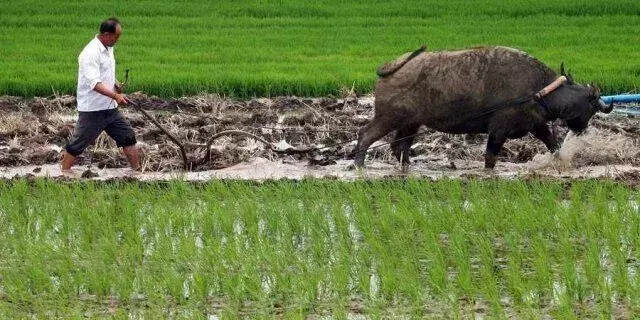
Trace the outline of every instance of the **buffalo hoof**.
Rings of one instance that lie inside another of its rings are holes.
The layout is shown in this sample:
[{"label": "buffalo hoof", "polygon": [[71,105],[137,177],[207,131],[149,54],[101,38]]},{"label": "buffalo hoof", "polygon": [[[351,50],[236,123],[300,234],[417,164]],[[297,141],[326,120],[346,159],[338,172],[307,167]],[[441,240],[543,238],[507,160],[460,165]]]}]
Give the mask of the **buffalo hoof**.
[{"label": "buffalo hoof", "polygon": [[485,169],[493,169],[495,166],[497,161],[497,157],[494,155],[489,155],[485,156]]},{"label": "buffalo hoof", "polygon": [[357,156],[353,158],[355,159],[354,160],[352,166],[356,167],[357,168],[363,168],[364,166],[364,160],[365,160],[363,156]]},{"label": "buffalo hoof", "polygon": [[495,166],[495,163],[488,163],[490,164],[485,164],[484,170],[485,169],[486,170],[494,170]]}]

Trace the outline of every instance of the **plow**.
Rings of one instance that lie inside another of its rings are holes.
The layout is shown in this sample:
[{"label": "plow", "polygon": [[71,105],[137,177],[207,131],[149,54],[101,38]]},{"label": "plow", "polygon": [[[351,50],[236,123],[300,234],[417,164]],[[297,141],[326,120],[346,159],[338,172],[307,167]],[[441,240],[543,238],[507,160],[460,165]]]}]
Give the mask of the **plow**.
[{"label": "plow", "polygon": [[[128,103],[132,106],[161,131],[179,148],[182,159],[183,167],[183,171],[194,170],[194,166],[205,163],[211,159],[211,147],[215,141],[221,137],[235,135],[248,137],[264,144],[271,151],[291,154],[292,153],[307,153],[318,150],[318,148],[311,147],[300,149],[279,150],[269,141],[252,133],[240,130],[227,130],[216,133],[209,138],[207,144],[187,144],[188,147],[205,149],[205,156],[201,159],[194,161],[189,161],[185,147],[183,143],[166,129],[152,116],[146,111],[135,101],[128,99]],[[121,86],[123,91],[129,80],[129,73],[130,69],[125,70],[125,80]]]},{"label": "plow", "polygon": [[[182,160],[183,170],[188,171],[194,170],[197,166],[205,164],[211,160],[211,148],[215,141],[226,136],[242,136],[250,138],[263,144],[269,150],[276,153],[291,155],[294,154],[307,154],[332,148],[341,147],[352,143],[353,140],[333,144],[321,147],[306,146],[300,147],[279,148],[273,143],[264,138],[249,132],[235,129],[218,132],[209,137],[206,144],[184,143],[165,128],[137,102],[127,98],[128,102],[136,111],[140,113],[171,140],[179,149]],[[204,156],[200,159],[190,160],[187,155],[187,148],[200,149],[204,149]],[[409,137],[405,137],[388,142],[379,144],[369,149],[376,149],[403,140],[427,133],[425,130]],[[123,91],[129,80],[129,75],[130,69],[126,69],[125,74],[125,81],[120,85]],[[285,129],[261,126],[254,126],[253,129],[287,130]],[[175,113],[192,116],[200,116],[193,114],[179,111]],[[311,129],[310,131],[326,132],[326,130],[315,130]]]}]

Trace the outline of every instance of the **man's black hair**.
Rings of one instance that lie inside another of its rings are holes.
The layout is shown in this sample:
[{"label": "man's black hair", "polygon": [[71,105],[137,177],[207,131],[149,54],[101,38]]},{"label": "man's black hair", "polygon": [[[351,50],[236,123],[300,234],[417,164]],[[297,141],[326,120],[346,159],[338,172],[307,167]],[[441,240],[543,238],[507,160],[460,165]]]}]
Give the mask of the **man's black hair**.
[{"label": "man's black hair", "polygon": [[121,24],[120,23],[118,19],[114,17],[110,17],[101,23],[100,28],[99,30],[101,34],[108,33],[115,33],[116,31],[117,26]]}]

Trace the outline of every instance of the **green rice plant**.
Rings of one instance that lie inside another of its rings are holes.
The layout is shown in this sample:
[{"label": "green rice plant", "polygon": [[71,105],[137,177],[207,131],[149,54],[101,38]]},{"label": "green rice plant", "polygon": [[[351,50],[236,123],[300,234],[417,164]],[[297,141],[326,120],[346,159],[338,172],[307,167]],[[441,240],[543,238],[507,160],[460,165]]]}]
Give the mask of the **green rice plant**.
[{"label": "green rice plant", "polygon": [[346,182],[317,180],[265,182],[215,181],[195,184],[179,181],[144,183],[106,182],[55,182],[48,180],[0,180],[0,278],[0,318],[126,317],[130,314],[153,317],[206,318],[211,314],[224,318],[300,318],[323,315],[346,318],[357,312],[379,319],[397,316],[461,318],[472,317],[477,313],[500,318],[514,315],[520,318],[584,318],[615,317],[637,311],[638,279],[635,274],[638,234],[637,190],[607,181],[576,181],[569,183],[549,181],[429,181],[412,179]]},{"label": "green rice plant", "polygon": [[490,240],[485,236],[475,237],[473,241],[478,252],[480,262],[479,271],[479,278],[480,286],[482,289],[484,298],[490,303],[492,315],[497,318],[505,318],[506,316],[501,301],[502,296],[500,288],[500,284],[496,276],[498,267],[495,261],[493,245]]},{"label": "green rice plant", "polygon": [[133,70],[129,90],[167,97],[195,94],[205,91],[240,97],[287,95],[317,96],[340,93],[342,88],[351,88],[358,93],[371,92],[376,79],[375,70],[379,65],[425,43],[429,50],[447,50],[487,45],[505,45],[523,49],[557,69],[563,60],[579,82],[598,82],[607,94],[635,90],[638,86],[638,53],[633,47],[640,24],[640,4],[633,0],[620,0],[609,3],[563,0],[554,2],[477,0],[472,2],[432,0],[426,1],[406,0],[390,2],[365,1],[302,3],[295,1],[200,1],[180,2],[161,0],[151,4],[115,1],[105,5],[91,2],[46,1],[24,0],[19,3],[12,1],[0,2],[0,19],[5,31],[0,35],[2,64],[0,71],[0,94],[28,96],[52,95],[52,87],[62,93],[75,93],[77,70],[77,55],[97,31],[99,22],[111,15],[119,16],[125,30],[116,49],[120,78],[128,67]]}]

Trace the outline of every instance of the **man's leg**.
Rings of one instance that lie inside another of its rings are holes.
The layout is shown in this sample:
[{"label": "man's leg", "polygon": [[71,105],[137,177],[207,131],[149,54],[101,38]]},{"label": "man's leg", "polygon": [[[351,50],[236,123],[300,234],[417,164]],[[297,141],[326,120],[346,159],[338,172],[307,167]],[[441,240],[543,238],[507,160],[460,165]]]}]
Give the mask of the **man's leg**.
[{"label": "man's leg", "polygon": [[85,148],[95,141],[103,129],[103,121],[101,121],[101,116],[96,112],[79,112],[78,121],[71,139],[62,152],[61,169],[64,173],[70,171],[76,157],[83,152]]},{"label": "man's leg", "polygon": [[64,172],[69,172],[71,171],[71,167],[76,157],[72,155],[65,150],[62,152],[61,169]]},{"label": "man's leg", "polygon": [[124,118],[118,110],[113,110],[115,111],[105,129],[108,135],[116,141],[116,145],[123,148],[123,152],[129,162],[132,169],[137,171],[141,169],[140,167],[139,152],[138,148],[136,145],[137,142],[135,137],[135,133],[129,123]]},{"label": "man's leg", "polygon": [[127,158],[129,162],[132,169],[136,171],[140,171],[139,151],[138,147],[134,144],[134,145],[126,147],[123,148],[123,152]]}]

